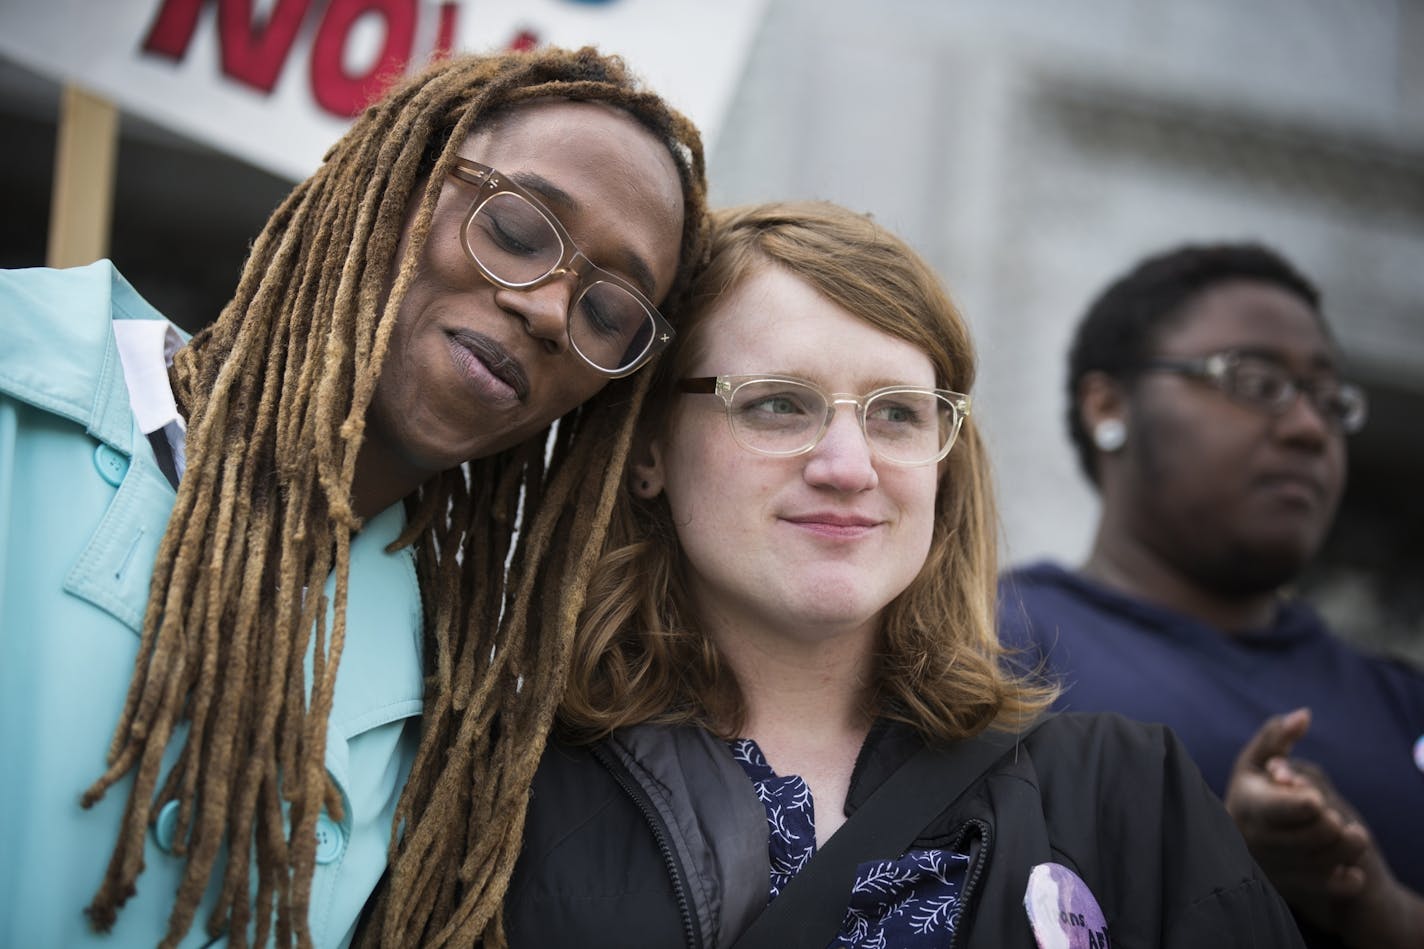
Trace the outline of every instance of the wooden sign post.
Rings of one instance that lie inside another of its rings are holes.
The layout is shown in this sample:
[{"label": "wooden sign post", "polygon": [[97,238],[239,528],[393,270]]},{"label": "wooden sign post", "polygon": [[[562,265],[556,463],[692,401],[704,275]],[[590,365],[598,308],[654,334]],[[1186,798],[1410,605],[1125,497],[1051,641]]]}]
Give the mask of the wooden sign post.
[{"label": "wooden sign post", "polygon": [[62,94],[47,249],[47,266],[68,267],[91,263],[108,255],[116,163],[118,112],[112,103],[69,83]]}]

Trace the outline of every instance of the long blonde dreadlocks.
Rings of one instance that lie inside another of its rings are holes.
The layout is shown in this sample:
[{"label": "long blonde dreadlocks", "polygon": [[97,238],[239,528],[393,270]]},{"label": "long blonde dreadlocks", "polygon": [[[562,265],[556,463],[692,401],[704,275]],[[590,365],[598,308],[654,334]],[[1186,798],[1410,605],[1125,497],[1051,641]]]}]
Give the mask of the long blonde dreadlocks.
[{"label": "long blonde dreadlocks", "polygon": [[[106,876],[87,911],[97,929],[109,929],[143,869],[144,834],[159,807],[179,801],[175,851],[187,857],[163,945],[175,945],[189,930],[227,842],[220,897],[206,928],[241,947],[254,927],[256,944],[310,945],[307,917],[320,811],[341,817],[343,801],[324,770],[326,730],[343,643],[351,536],[361,526],[350,502],[357,452],[395,317],[427,236],[445,170],[480,118],[534,99],[559,98],[605,102],[629,112],[666,143],[679,170],[685,203],[681,255],[670,304],[682,296],[703,249],[706,201],[701,140],[692,124],[638,84],[619,59],[586,49],[450,59],[403,83],[359,117],[319,169],[280,205],[255,243],[233,299],[214,323],[175,356],[175,393],[188,416],[187,467],[156,562],[134,675],[104,773],[83,797],[87,807],[130,772],[135,778]],[[369,914],[366,942],[441,944],[500,937],[497,911],[517,852],[530,780],[562,690],[572,634],[647,382],[618,381],[560,422],[547,458],[544,437],[434,477],[406,501],[409,524],[396,545],[413,544],[423,600],[426,682],[421,744],[397,810],[389,876]],[[409,206],[421,188],[405,258],[395,260]],[[177,761],[159,786],[161,763],[171,742],[179,747]],[[334,573],[333,602],[303,592],[320,589]]]}]

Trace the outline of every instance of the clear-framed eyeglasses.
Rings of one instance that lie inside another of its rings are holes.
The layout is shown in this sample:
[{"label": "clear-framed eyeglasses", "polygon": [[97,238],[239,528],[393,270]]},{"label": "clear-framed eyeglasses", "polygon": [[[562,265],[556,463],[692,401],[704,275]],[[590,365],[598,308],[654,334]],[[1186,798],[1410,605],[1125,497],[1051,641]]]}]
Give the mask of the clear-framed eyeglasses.
[{"label": "clear-framed eyeglasses", "polygon": [[527,291],[569,273],[577,279],[566,322],[570,346],[586,363],[602,374],[617,378],[634,372],[671,342],[676,332],[643,293],[625,279],[593,264],[577,247],[560,221],[534,195],[493,168],[458,157],[450,174],[478,189],[461,229],[463,248],[481,274],[499,287]]},{"label": "clear-framed eyeglasses", "polygon": [[1141,369],[1174,372],[1212,385],[1238,404],[1275,416],[1286,412],[1300,393],[1308,397],[1321,417],[1347,434],[1357,433],[1368,418],[1368,403],[1364,391],[1357,386],[1328,376],[1315,379],[1297,377],[1281,364],[1271,359],[1235,351],[1223,351],[1195,359],[1155,359],[1144,364]]},{"label": "clear-framed eyeglasses", "polygon": [[724,375],[681,379],[678,385],[681,392],[716,395],[724,402],[731,433],[740,446],[757,453],[776,456],[793,456],[811,451],[822,440],[838,405],[853,405],[867,444],[879,459],[901,466],[920,466],[938,462],[948,454],[970,409],[970,397],[950,390],[905,386],[888,386],[864,394],[828,393],[804,380],[776,375]]}]

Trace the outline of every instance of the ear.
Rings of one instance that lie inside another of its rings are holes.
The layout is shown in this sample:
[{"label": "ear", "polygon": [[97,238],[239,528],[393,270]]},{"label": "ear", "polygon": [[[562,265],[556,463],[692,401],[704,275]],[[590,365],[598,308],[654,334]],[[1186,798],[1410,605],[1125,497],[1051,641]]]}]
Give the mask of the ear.
[{"label": "ear", "polygon": [[662,492],[664,483],[664,468],[661,455],[661,446],[658,439],[638,435],[632,446],[628,468],[629,490],[636,497],[646,500],[654,498]]},{"label": "ear", "polygon": [[[1085,374],[1079,382],[1077,390],[1077,410],[1084,428],[1090,437],[1100,443],[1100,449],[1106,453],[1120,448],[1130,427],[1130,415],[1127,394],[1119,382],[1101,371],[1094,371]],[[1117,431],[1116,444],[1111,448],[1101,444],[1100,432],[1111,432],[1115,427]]]}]

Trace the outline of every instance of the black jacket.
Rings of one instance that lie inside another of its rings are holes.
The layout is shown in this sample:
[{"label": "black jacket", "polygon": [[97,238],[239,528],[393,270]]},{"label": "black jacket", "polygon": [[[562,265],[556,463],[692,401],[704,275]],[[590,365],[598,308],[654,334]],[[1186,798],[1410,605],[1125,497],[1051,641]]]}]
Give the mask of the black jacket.
[{"label": "black jacket", "polygon": [[[1087,883],[1104,913],[1114,947],[1296,947],[1302,944],[1288,910],[1255,865],[1229,818],[1170,731],[1108,715],[1062,715],[1050,719],[1004,756],[925,828],[913,847],[957,850],[971,856],[962,896],[965,908],[954,947],[1032,947],[1036,944],[1023,905],[1030,869],[1044,861],[1065,864]],[[726,948],[766,904],[769,876],[765,811],[724,743],[696,729],[639,726],[589,748],[551,744],[535,777],[523,848],[504,908],[512,947]],[[850,815],[920,744],[909,728],[881,723],[873,729],[858,758],[846,808]]]}]

